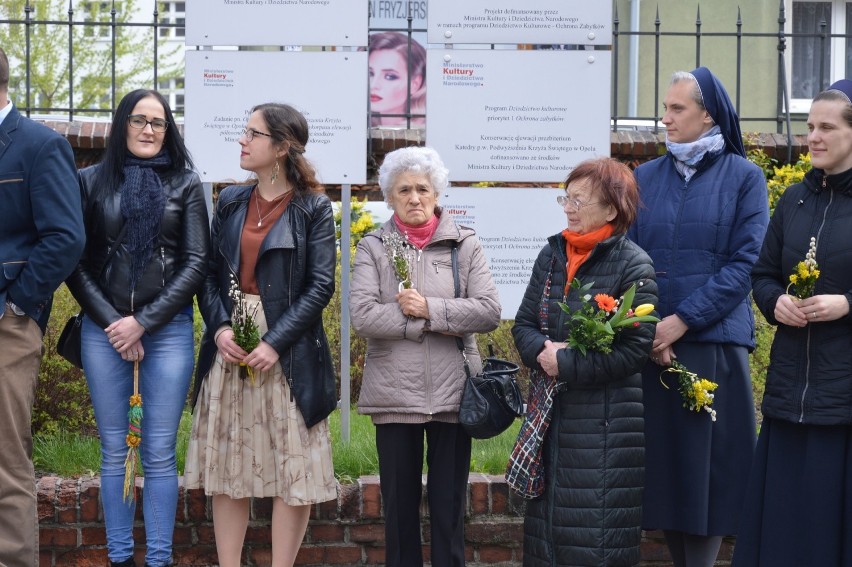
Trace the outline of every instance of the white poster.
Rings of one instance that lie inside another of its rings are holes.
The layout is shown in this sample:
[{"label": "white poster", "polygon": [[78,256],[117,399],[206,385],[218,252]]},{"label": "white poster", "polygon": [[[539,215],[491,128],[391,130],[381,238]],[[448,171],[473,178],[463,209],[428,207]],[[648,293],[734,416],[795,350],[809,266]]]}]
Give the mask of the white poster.
[{"label": "white poster", "polygon": [[451,181],[561,182],[578,162],[594,157],[610,156],[610,95],[611,51],[545,51],[429,50],[427,65],[428,102],[427,143],[439,152],[450,170]]},{"label": "white poster", "polygon": [[366,183],[367,127],[366,121],[367,93],[367,52],[272,52],[190,51],[186,53],[185,137],[202,180],[214,182],[246,179],[250,175],[239,167],[240,148],[238,141],[253,106],[267,102],[280,102],[290,104],[304,114],[309,124],[309,141],[306,147],[306,157],[316,166],[321,183]]},{"label": "white poster", "polygon": [[606,45],[612,44],[612,2],[579,0],[429,0],[428,41],[432,43],[508,43]]},{"label": "white poster", "polygon": [[186,45],[237,45],[250,46],[273,45],[308,45],[365,46],[367,42],[368,0],[186,0]]},{"label": "white poster", "polygon": [[502,319],[514,319],[526,289],[536,257],[545,244],[548,237],[560,232],[568,225],[563,208],[556,203],[556,196],[565,194],[563,190],[551,188],[489,188],[449,187],[441,198],[440,203],[445,214],[450,214],[457,224],[474,228],[481,243],[500,297]]}]

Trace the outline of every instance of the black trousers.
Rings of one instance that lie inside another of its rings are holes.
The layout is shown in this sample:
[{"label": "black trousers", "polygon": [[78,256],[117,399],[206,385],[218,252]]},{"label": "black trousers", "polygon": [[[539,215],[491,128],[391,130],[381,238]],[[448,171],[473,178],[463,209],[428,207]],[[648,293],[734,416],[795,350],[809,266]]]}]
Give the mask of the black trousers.
[{"label": "black trousers", "polygon": [[445,567],[463,567],[465,563],[464,520],[466,508],[467,483],[471,454],[471,439],[459,424],[432,422],[424,424],[388,424],[376,426],[376,441],[379,463],[381,489],[385,519],[386,567],[423,567],[423,557],[421,539],[420,506],[422,495],[422,476],[424,431],[427,443],[426,460],[428,469],[427,480],[427,492],[430,519],[431,565]]}]

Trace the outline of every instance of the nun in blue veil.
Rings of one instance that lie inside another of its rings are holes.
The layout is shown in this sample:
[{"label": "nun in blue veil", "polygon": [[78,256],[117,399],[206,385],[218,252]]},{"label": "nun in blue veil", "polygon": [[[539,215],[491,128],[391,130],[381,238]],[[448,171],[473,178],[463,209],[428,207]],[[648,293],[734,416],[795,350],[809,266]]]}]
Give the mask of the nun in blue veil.
[{"label": "nun in blue veil", "polygon": [[[667,154],[635,169],[643,206],[627,235],[648,252],[654,262],[659,289],[658,322],[650,360],[643,372],[643,391],[645,407],[646,485],[643,501],[643,528],[663,530],[675,567],[708,567],[714,564],[723,536],[736,535],[756,438],[756,428],[748,356],[755,346],[754,321],[749,295],[751,290],[750,273],[758,255],[768,222],[768,198],[763,172],[745,158],[738,116],[723,85],[707,68],[674,74],[664,100]],[[699,376],[718,383],[709,411],[686,409],[673,372],[665,372],[676,361]]]}]

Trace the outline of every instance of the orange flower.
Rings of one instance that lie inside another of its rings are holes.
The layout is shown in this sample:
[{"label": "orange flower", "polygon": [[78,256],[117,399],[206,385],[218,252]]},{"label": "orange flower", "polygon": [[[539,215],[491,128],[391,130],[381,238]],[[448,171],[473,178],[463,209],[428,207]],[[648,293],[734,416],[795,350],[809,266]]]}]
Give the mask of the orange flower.
[{"label": "orange flower", "polygon": [[612,297],[606,294],[596,294],[594,298],[599,308],[604,311],[609,312],[616,308],[616,300]]}]

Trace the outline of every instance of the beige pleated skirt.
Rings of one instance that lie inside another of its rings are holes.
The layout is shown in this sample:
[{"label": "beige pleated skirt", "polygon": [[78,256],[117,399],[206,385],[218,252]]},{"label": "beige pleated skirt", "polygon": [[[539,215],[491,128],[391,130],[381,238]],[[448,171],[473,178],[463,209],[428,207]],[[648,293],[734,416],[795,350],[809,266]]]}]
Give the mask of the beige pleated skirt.
[{"label": "beige pleated skirt", "polygon": [[[280,364],[265,372],[255,372],[253,385],[249,379],[240,380],[238,364],[224,362],[219,353],[201,389],[194,415],[185,468],[184,483],[185,488],[203,488],[208,495],[222,494],[234,498],[261,497],[280,497],[289,505],[304,505],[336,499],[336,489],[328,424],[327,419],[308,429],[294,401]],[[255,317],[262,335],[267,329],[262,307],[258,307]],[[248,313],[260,302],[259,296],[246,294]]]}]

